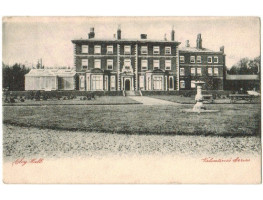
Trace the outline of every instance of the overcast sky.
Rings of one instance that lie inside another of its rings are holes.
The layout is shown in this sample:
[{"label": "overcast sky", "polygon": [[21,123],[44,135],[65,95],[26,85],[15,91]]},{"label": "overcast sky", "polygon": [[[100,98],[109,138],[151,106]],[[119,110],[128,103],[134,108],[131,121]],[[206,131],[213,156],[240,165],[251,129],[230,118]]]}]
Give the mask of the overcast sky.
[{"label": "overcast sky", "polygon": [[167,17],[163,18],[159,17],[121,17],[123,18],[111,17],[102,18],[96,17],[41,17],[3,18],[3,62],[7,64],[20,63],[28,65],[26,66],[36,65],[38,59],[42,58],[44,66],[73,66],[73,48],[72,39],[83,38],[87,38],[90,27],[95,27],[96,38],[112,38],[119,25],[121,25],[122,34],[122,38],[139,38],[141,33],[146,33],[149,39],[163,39],[165,33],[170,41],[170,33],[173,26],[175,31],[175,40],[181,42],[184,46],[186,40],[190,40],[190,46],[196,46],[196,37],[198,33],[202,33],[203,47],[213,50],[219,51],[220,46],[225,46],[226,64],[228,68],[244,57],[254,58],[260,55],[260,23],[259,18],[247,17],[173,17]]}]

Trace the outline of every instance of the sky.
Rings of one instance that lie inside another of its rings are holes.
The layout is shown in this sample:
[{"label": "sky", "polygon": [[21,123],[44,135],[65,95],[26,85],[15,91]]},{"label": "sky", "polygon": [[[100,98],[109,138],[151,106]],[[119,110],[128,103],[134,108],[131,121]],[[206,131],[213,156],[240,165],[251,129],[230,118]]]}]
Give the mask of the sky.
[{"label": "sky", "polygon": [[225,46],[226,62],[226,66],[229,68],[244,57],[253,58],[260,55],[260,20],[256,17],[5,17],[3,20],[3,62],[10,65],[17,63],[24,64],[29,67],[36,64],[38,59],[42,58],[43,65],[51,67],[68,66],[73,67],[74,59],[72,39],[84,38],[88,38],[88,34],[91,27],[95,27],[95,38],[113,38],[113,34],[115,34],[119,25],[122,31],[122,38],[139,38],[142,33],[146,33],[149,39],[163,40],[165,33],[168,40],[170,40],[170,34],[173,26],[175,31],[175,40],[181,42],[180,46],[184,46],[186,40],[190,40],[190,46],[196,46],[196,38],[198,33],[202,33],[203,47],[213,50],[219,51],[220,46]]}]

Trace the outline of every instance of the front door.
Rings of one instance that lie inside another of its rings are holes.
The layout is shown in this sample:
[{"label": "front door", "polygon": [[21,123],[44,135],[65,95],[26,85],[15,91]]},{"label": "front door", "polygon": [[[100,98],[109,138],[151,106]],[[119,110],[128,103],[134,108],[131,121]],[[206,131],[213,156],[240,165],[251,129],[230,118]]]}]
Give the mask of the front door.
[{"label": "front door", "polygon": [[125,82],[125,90],[128,91],[130,90],[130,79],[126,79]]}]

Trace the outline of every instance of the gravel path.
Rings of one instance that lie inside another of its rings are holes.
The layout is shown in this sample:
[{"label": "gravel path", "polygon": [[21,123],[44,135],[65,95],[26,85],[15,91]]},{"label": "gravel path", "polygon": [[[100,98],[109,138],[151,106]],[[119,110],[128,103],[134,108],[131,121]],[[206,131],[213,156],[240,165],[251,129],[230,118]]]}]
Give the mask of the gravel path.
[{"label": "gravel path", "polygon": [[180,104],[173,102],[160,99],[148,97],[142,96],[129,96],[130,99],[134,100],[143,104],[144,105],[180,105]]},{"label": "gravel path", "polygon": [[261,149],[259,137],[237,137],[233,138],[229,137],[190,136],[170,135],[133,135],[117,134],[75,131],[76,132],[31,128],[18,127],[10,125],[3,125],[3,153],[5,159],[13,159],[15,158],[39,156],[46,158],[81,156],[89,156],[122,155],[147,155],[151,154],[160,155],[169,155],[198,156],[203,155],[207,156],[212,155],[227,155],[250,154],[258,155]]}]

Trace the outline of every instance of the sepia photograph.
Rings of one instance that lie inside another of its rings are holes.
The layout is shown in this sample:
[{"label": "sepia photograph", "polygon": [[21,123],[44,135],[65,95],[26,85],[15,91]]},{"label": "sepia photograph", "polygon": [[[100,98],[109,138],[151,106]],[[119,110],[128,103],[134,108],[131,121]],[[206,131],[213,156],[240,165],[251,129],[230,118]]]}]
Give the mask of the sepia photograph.
[{"label": "sepia photograph", "polygon": [[2,73],[3,183],[69,183],[170,184],[261,184],[261,58],[260,45],[261,29],[259,17],[118,17],[2,17]]}]

